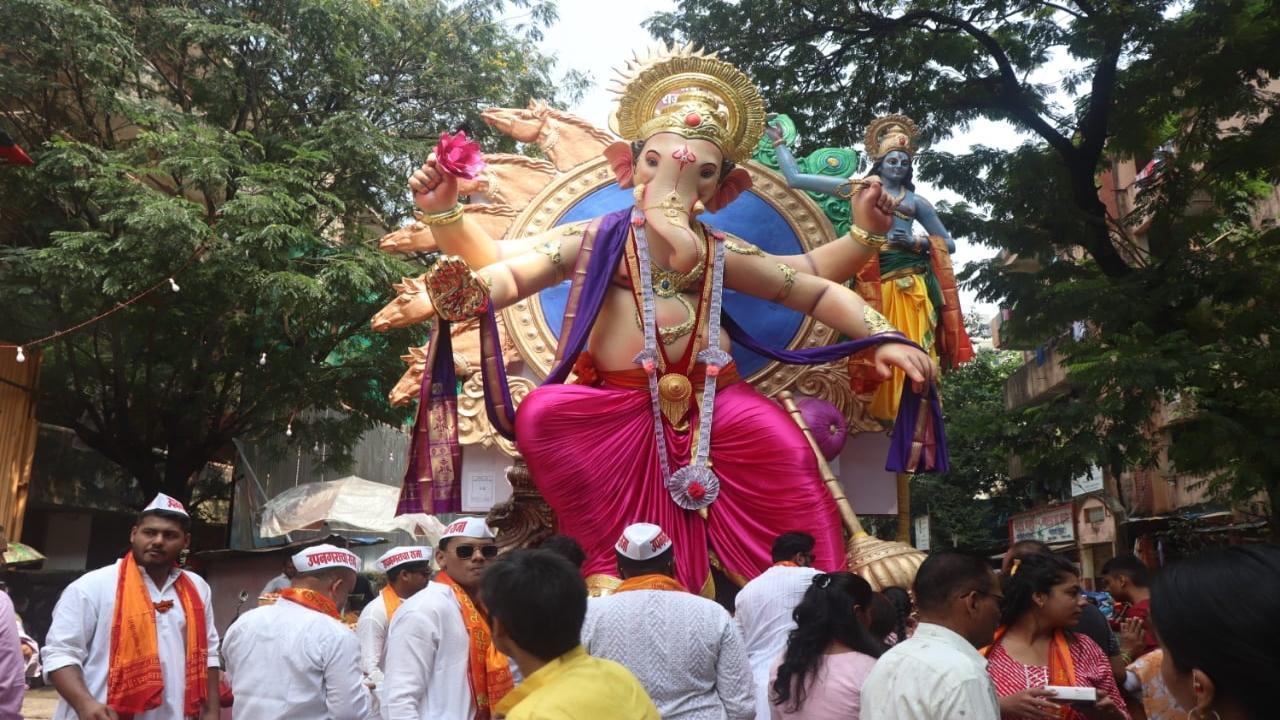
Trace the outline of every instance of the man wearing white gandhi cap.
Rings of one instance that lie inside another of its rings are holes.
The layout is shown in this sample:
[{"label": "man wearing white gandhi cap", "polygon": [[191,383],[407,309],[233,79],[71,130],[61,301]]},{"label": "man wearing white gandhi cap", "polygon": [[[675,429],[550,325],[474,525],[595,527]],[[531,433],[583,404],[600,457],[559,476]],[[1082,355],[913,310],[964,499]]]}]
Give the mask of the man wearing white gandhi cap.
[{"label": "man wearing white gandhi cap", "polygon": [[121,560],[83,575],[64,590],[54,610],[43,653],[44,673],[61,698],[53,717],[59,720],[95,720],[127,714],[137,720],[176,720],[189,717],[216,718],[218,714],[218,635],[215,628],[209,586],[197,575],[177,568],[180,552],[189,546],[191,518],[181,501],[160,493],[143,509],[130,533],[130,550]]},{"label": "man wearing white gandhi cap", "polygon": [[615,661],[627,667],[643,685],[664,720],[746,720],[755,717],[752,677],[742,637],[727,611],[715,602],[690,593],[674,577],[674,554],[672,541],[658,525],[638,522],[625,528],[614,547],[621,582],[612,595],[590,600],[581,640],[590,655]]},{"label": "man wearing white gandhi cap", "polygon": [[509,660],[494,648],[488,621],[478,597],[481,574],[498,553],[493,533],[482,518],[462,517],[449,524],[442,535],[434,558],[441,571],[425,589],[404,601],[389,624],[382,691],[382,716],[388,720],[489,720],[498,701],[513,687],[514,679]]},{"label": "man wearing white gandhi cap", "polygon": [[371,695],[361,683],[359,670],[360,646],[355,636],[340,619],[340,610],[355,583],[361,561],[353,552],[326,543],[300,550],[291,560],[297,570],[290,587],[283,590],[277,603],[248,611],[231,626],[223,643],[223,656],[235,699],[234,712],[236,718],[326,718],[332,720],[365,720],[371,717]]},{"label": "man wearing white gandhi cap", "polygon": [[361,649],[360,669],[367,687],[376,688],[382,683],[384,668],[384,653],[389,623],[404,600],[408,599],[427,586],[430,575],[431,549],[414,546],[394,547],[382,555],[376,562],[378,569],[386,575],[386,584],[381,591],[362,611],[356,626],[356,633]]}]

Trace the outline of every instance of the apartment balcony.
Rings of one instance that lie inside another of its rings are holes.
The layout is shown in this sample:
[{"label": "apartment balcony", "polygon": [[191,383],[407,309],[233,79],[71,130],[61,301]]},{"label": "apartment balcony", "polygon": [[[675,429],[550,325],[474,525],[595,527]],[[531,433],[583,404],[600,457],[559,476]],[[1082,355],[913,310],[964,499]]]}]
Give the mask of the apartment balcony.
[{"label": "apartment balcony", "polygon": [[1064,394],[1069,390],[1069,386],[1066,371],[1062,364],[1062,355],[1055,349],[1047,347],[1035,352],[1024,364],[1007,379],[1004,389],[1004,402],[1006,410],[1014,411],[1038,404]]}]

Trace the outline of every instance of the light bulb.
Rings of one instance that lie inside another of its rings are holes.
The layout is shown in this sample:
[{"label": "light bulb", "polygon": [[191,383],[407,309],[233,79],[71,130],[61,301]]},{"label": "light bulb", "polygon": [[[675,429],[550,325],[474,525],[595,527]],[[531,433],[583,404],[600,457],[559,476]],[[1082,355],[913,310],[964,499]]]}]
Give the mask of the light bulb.
[{"label": "light bulb", "polygon": [[267,355],[264,351],[260,356],[259,361],[259,366],[265,366],[267,363]]},{"label": "light bulb", "polygon": [[180,287],[171,276],[168,280],[172,291],[176,293],[180,291]]},{"label": "light bulb", "polygon": [[16,361],[19,363],[24,363],[26,359],[24,352],[23,346],[18,346],[16,349]]},{"label": "light bulb", "polygon": [[292,428],[291,423],[289,423],[286,428],[286,433],[285,433],[287,437],[291,437],[292,435]]}]

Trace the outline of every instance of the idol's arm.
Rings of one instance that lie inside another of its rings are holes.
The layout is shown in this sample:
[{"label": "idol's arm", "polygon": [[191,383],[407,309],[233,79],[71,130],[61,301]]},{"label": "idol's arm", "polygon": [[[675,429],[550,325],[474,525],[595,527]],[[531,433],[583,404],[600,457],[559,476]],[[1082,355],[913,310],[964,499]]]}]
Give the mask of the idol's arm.
[{"label": "idol's arm", "polygon": [[856,276],[877,251],[869,246],[855,242],[851,236],[847,234],[829,243],[806,253],[782,256],[767,254],[750,244],[737,238],[730,238],[731,248],[743,254],[758,254],[774,263],[782,263],[797,271],[839,283],[844,282]]},{"label": "idol's arm", "polygon": [[482,267],[498,261],[501,257],[499,245],[472,220],[463,214],[460,220],[445,224],[433,225],[431,229],[441,254],[461,256],[470,267]]},{"label": "idol's arm", "polygon": [[790,188],[836,196],[841,193],[841,186],[845,186],[847,195],[848,180],[824,175],[800,173],[797,161],[787,146],[775,139],[774,150],[781,170]]},{"label": "idol's arm", "polygon": [[574,266],[583,240],[583,232],[571,232],[565,228],[556,228],[528,238],[530,250],[511,258],[502,260],[480,268],[476,273],[489,288],[490,300],[496,309],[502,309],[563,281]]},{"label": "idol's arm", "polygon": [[[764,257],[725,253],[725,287],[777,303],[810,316],[852,338],[863,338],[873,334],[894,330],[879,313],[867,306],[864,300],[850,289],[826,279],[800,272],[789,266]],[[900,368],[914,381],[921,382],[934,380],[937,368],[927,354],[917,348],[899,343],[886,343],[877,348],[875,356],[877,366],[882,368],[882,375],[889,365]]]},{"label": "idol's arm", "polygon": [[[886,240],[884,234],[892,227],[894,202],[883,191],[878,178],[863,178],[864,186],[858,188],[851,201],[852,228],[846,235],[806,253],[783,256],[766,255],[772,264],[783,263],[794,270],[838,283],[842,283],[856,276],[870,259],[875,257]],[[729,247],[749,256],[764,256],[763,251],[735,238]]]},{"label": "idol's arm", "polygon": [[940,236],[944,239],[948,253],[954,254],[956,250],[955,241],[942,223],[931,203],[916,195],[916,218],[930,235]]}]

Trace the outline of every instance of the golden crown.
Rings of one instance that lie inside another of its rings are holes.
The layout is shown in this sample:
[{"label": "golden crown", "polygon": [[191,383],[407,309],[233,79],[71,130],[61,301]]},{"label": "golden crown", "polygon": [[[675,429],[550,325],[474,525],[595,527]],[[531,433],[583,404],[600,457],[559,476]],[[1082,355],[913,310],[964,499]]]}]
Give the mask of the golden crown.
[{"label": "golden crown", "polygon": [[627,140],[644,140],[659,132],[672,132],[691,139],[709,140],[719,146],[727,159],[740,163],[750,157],[763,133],[765,121],[764,103],[757,89],[746,75],[728,63],[686,45],[678,48],[662,47],[645,59],[634,57],[620,72],[614,90],[619,96],[618,108],[610,116],[610,129]]},{"label": "golden crown", "polygon": [[904,152],[909,155],[914,155],[916,151],[915,142],[919,135],[918,127],[908,116],[895,114],[878,118],[869,125],[864,138],[865,149],[872,159],[878,161],[890,152],[896,150]]}]

